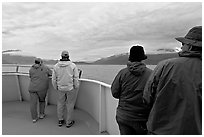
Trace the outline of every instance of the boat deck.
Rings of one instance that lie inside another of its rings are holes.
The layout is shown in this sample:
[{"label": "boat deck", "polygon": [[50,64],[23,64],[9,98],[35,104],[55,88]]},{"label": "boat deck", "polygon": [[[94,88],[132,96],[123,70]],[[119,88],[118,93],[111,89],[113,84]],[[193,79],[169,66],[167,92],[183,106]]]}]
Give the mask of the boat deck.
[{"label": "boat deck", "polygon": [[31,119],[29,102],[25,101],[21,102],[22,101],[15,101],[13,102],[3,102],[2,105],[2,134],[5,135],[101,135],[101,134],[105,135],[108,133],[99,133],[99,124],[87,113],[79,109],[74,108],[74,114],[73,114],[75,122],[75,124],[70,128],[66,128],[65,125],[61,127],[58,127],[58,123],[56,109],[56,105],[48,105],[45,110],[46,116],[44,119],[39,119],[36,123],[32,123],[32,119]]}]

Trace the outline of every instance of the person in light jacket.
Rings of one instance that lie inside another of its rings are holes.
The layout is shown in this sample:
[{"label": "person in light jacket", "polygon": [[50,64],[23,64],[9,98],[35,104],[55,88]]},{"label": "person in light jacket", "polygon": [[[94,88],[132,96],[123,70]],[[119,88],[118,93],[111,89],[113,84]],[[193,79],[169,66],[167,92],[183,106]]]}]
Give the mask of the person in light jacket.
[{"label": "person in light jacket", "polygon": [[142,99],[143,92],[146,82],[151,74],[152,70],[146,67],[146,65],[141,61],[147,59],[147,57],[144,53],[144,50],[142,46],[133,46],[130,50],[129,60],[127,64],[127,67],[119,71],[119,72],[116,76],[111,86],[111,88],[112,94],[114,98],[119,99],[119,103],[117,109],[116,116],[116,120],[119,126],[120,134],[123,135],[140,135],[145,134],[147,133],[146,126],[146,122],[148,118],[149,112],[149,111],[143,102],[143,97]]},{"label": "person in light jacket", "polygon": [[147,128],[150,134],[165,135],[193,135],[202,134],[202,26],[196,26],[189,30],[189,31],[185,37],[179,37],[175,39],[182,43],[182,50],[179,54],[178,58],[169,59],[162,61],[157,65],[149,79],[145,88],[143,97],[145,101],[151,109],[147,124]]},{"label": "person in light jacket", "polygon": [[[40,58],[36,58],[35,60],[35,64],[33,65],[32,66],[29,71],[30,82],[29,86],[30,100],[30,108],[31,114],[33,121],[33,123],[37,122],[38,118],[43,119],[45,116],[45,112],[44,114],[45,108],[45,100],[47,93],[47,92],[49,85],[49,76],[53,75],[52,74],[52,71],[47,66],[43,64],[42,60]],[[37,107],[38,102],[39,100],[39,117],[38,115],[38,110],[37,112],[38,105]]]},{"label": "person in light jacket", "polygon": [[[66,127],[68,128],[72,126],[75,122],[72,117],[72,115],[74,107],[75,100],[78,88],[79,88],[79,74],[77,66],[72,62],[70,60],[68,51],[64,51],[61,53],[61,57],[62,57],[59,62],[55,65],[53,69],[52,80],[53,87],[57,90],[58,97],[57,100],[57,106],[58,124],[60,127],[66,122]],[[65,118],[64,115],[65,105],[67,109],[66,121],[63,119]]]}]

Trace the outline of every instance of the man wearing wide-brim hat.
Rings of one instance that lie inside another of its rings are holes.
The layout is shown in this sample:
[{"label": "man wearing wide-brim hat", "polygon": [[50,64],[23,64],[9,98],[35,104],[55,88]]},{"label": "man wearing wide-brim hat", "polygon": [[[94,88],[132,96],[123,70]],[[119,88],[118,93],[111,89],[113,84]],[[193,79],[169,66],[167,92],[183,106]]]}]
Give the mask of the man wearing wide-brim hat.
[{"label": "man wearing wide-brim hat", "polygon": [[185,37],[179,37],[175,39],[182,43],[182,50],[179,54],[179,58],[170,59],[162,61],[158,64],[146,85],[143,96],[144,100],[148,105],[151,109],[147,123],[147,127],[149,134],[168,135],[193,135],[202,134],[202,26],[196,26],[189,30],[189,31]]},{"label": "man wearing wide-brim hat", "polygon": [[202,47],[202,26],[199,26],[192,28],[187,34],[185,37],[180,37],[174,38],[177,40],[182,43],[186,43],[185,44],[194,46],[198,47]]}]

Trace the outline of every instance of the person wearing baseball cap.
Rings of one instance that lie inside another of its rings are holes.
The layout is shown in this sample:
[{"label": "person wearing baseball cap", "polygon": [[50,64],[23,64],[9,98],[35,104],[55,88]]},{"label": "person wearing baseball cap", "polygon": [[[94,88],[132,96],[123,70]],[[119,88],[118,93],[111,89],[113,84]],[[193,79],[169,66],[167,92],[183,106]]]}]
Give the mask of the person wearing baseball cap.
[{"label": "person wearing baseball cap", "polygon": [[202,26],[195,26],[189,30],[187,34],[183,37],[178,37],[175,39],[182,43],[182,50],[178,53],[180,57],[176,58],[170,59],[159,62],[149,79],[144,90],[143,98],[145,102],[151,109],[147,123],[147,127],[149,134],[166,135],[202,135]]},{"label": "person wearing baseball cap", "polygon": [[[77,93],[79,86],[79,74],[77,66],[69,59],[69,52],[65,50],[61,52],[61,57],[60,61],[56,64],[55,64],[53,68],[52,81],[53,86],[57,91],[58,96],[57,101],[57,110],[58,122],[58,126],[61,127],[65,122],[67,128],[70,128],[75,122],[73,119],[72,115],[75,103],[75,101]],[[67,109],[67,111],[66,116],[64,116],[65,114],[65,109]],[[66,118],[65,120],[64,117],[66,117]]]},{"label": "person wearing baseball cap", "polygon": [[62,50],[61,57],[64,58],[69,58],[69,52],[65,50],[63,52]]}]

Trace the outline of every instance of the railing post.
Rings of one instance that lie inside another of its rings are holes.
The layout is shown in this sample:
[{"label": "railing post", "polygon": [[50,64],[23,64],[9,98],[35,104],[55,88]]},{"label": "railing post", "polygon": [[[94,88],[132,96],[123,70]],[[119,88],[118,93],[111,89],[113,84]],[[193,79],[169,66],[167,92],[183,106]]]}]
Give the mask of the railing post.
[{"label": "railing post", "polygon": [[19,97],[20,101],[24,101],[22,99],[21,87],[20,84],[20,80],[18,79],[20,79],[18,74],[19,66],[17,63],[16,68],[16,72],[17,76],[16,74],[17,78],[18,87]]},{"label": "railing post", "polygon": [[16,69],[16,73],[18,73],[19,67],[17,64]]},{"label": "railing post", "polygon": [[99,86],[100,91],[99,102],[100,100],[99,107],[100,107],[99,112],[99,132],[101,133],[106,131],[106,110],[105,106],[106,108],[105,92],[106,91],[102,90],[102,85],[101,84],[99,85],[100,87]]}]

